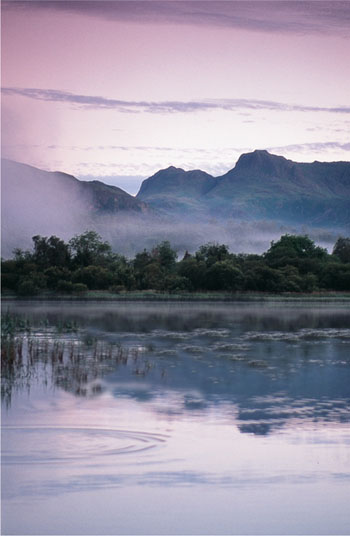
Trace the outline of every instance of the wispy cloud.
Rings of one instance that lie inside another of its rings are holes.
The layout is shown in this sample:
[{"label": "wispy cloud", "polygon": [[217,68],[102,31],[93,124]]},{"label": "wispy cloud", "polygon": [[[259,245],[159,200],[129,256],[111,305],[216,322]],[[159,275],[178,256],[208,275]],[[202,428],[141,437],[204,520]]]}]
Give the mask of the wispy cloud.
[{"label": "wispy cloud", "polygon": [[25,1],[3,1],[3,9],[32,10],[51,10],[100,18],[110,21],[124,21],[140,23],[185,24],[200,26],[207,26],[237,28],[254,31],[307,34],[313,33],[332,34],[348,36],[350,32],[350,4],[346,1],[290,1],[270,0],[252,1],[248,0],[232,1],[134,1],[92,1],[60,0],[46,1],[29,0]]},{"label": "wispy cloud", "polygon": [[280,111],[289,112],[322,112],[341,113],[345,114],[350,113],[350,106],[342,105],[334,107],[328,107],[294,104],[290,104],[274,101],[247,99],[209,99],[194,101],[130,101],[107,98],[102,96],[81,95],[59,90],[51,89],[23,88],[13,87],[5,87],[1,90],[4,95],[26,97],[31,99],[51,102],[64,103],[92,109],[114,109],[120,112],[129,113],[151,113],[155,114],[168,113],[189,113],[215,110],[234,111],[239,111],[244,109],[253,111],[260,110]]},{"label": "wispy cloud", "polygon": [[334,141],[330,141],[326,142],[319,142],[299,144],[294,144],[277,147],[268,147],[267,150],[272,151],[305,152],[315,152],[331,150],[335,150],[350,151],[350,143],[342,143]]}]

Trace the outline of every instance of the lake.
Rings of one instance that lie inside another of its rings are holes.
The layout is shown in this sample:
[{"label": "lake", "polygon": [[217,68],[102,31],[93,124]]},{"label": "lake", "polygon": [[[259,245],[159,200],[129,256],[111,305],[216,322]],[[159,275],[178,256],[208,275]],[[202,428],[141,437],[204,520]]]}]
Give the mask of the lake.
[{"label": "lake", "polygon": [[41,302],[3,302],[3,315],[16,318],[16,332],[7,349],[13,357],[3,365],[2,392],[2,534],[350,534],[350,327],[348,304],[199,303]]}]

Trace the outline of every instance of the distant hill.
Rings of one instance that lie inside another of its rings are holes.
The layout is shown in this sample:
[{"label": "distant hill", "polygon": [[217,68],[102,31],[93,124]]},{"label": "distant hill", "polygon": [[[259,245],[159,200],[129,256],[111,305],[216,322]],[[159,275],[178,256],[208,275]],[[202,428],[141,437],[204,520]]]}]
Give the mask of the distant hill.
[{"label": "distant hill", "polygon": [[2,194],[1,198],[2,216],[2,254],[8,255],[14,247],[28,247],[31,242],[31,237],[36,234],[47,236],[54,234],[66,238],[90,228],[94,228],[102,217],[111,217],[124,214],[141,215],[151,212],[145,202],[130,195],[121,189],[113,186],[107,185],[99,181],[85,182],[65,173],[44,171],[28,165],[2,159],[1,164],[1,186]]},{"label": "distant hill", "polygon": [[204,208],[201,203],[202,198],[211,190],[215,187],[217,180],[207,173],[200,170],[185,171],[182,169],[171,166],[166,169],[159,171],[151,177],[143,181],[140,190],[136,197],[147,202],[149,200],[152,207],[165,212],[181,212],[185,210],[189,210],[197,212]]},{"label": "distant hill", "polygon": [[16,247],[27,248],[31,246],[31,237],[37,234],[45,236],[56,235],[66,240],[88,229],[95,229],[119,251],[129,254],[151,247],[162,240],[170,240],[179,251],[192,250],[207,242],[213,241],[228,244],[232,251],[260,252],[267,249],[271,240],[277,239],[284,233],[307,233],[326,247],[332,247],[339,235],[350,235],[350,162],[320,163],[297,163],[264,151],[255,151],[241,156],[234,168],[221,177],[214,177],[200,170],[185,171],[173,166],[158,172],[144,181],[136,198],[121,189],[98,181],[85,182],[65,173],[44,171],[28,165],[2,159],[2,255],[8,257]]},{"label": "distant hill", "polygon": [[137,196],[138,199],[145,200],[149,205],[162,211],[196,215],[204,214],[208,217],[245,219],[250,221],[262,219],[276,221],[285,224],[305,224],[313,226],[338,227],[350,225],[350,162],[331,162],[297,163],[280,156],[257,150],[251,153],[243,154],[239,159],[235,167],[224,175],[216,178],[200,171],[186,171],[173,167],[160,171],[144,181]]},{"label": "distant hill", "polygon": [[112,213],[125,210],[139,212],[148,212],[148,207],[145,203],[117,187],[105,184],[99,180],[89,181],[80,181],[73,176],[62,172],[47,172],[28,165],[8,160],[2,158],[2,189],[5,200],[4,208],[6,211],[6,201],[9,194],[18,194],[18,201],[25,195],[26,204],[39,201],[41,196],[48,204],[52,203],[57,209],[57,202],[61,201],[76,209],[75,203],[83,204],[87,210],[96,214],[108,212]]}]

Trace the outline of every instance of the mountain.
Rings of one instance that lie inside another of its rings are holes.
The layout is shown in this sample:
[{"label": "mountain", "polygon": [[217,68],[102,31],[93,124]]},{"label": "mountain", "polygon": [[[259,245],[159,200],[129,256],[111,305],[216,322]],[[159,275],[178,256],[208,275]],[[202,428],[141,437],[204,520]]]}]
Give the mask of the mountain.
[{"label": "mountain", "polygon": [[207,173],[200,170],[185,171],[182,169],[171,166],[166,169],[159,171],[151,177],[143,181],[140,190],[137,195],[138,199],[148,202],[149,199],[153,207],[164,212],[172,211],[180,212],[184,210],[198,211],[202,208],[200,200],[204,196],[216,185],[216,179]]},{"label": "mountain", "polygon": [[181,169],[171,168],[160,171],[143,182],[137,198],[144,200],[151,206],[167,212],[185,213],[194,215],[226,219],[231,218],[251,221],[256,220],[271,220],[290,225],[303,224],[314,226],[339,227],[350,225],[350,162],[329,162],[298,163],[262,150],[257,150],[253,152],[241,155],[235,167],[222,176],[215,178],[202,172],[186,172]]},{"label": "mountain", "polygon": [[[24,196],[27,203],[36,203],[40,198],[45,198],[45,203],[54,204],[57,210],[57,202],[61,201],[77,210],[75,203],[84,204],[86,209],[92,214],[111,213],[122,211],[148,212],[148,208],[146,204],[119,188],[97,180],[91,181],[80,181],[73,176],[62,172],[47,172],[28,165],[5,159],[1,160],[2,183],[2,190],[5,201],[9,195],[18,195],[18,200]],[[6,211],[6,201],[3,207]]]},{"label": "mountain", "polygon": [[350,230],[350,162],[312,163],[298,163],[262,150],[241,155],[234,168],[218,178],[199,170],[187,171],[174,167],[161,170],[144,181],[136,198],[121,189],[99,181],[85,182],[65,173],[44,171],[28,165],[2,159],[2,256],[10,256],[14,248],[31,248],[33,236],[39,234],[45,236],[56,235],[66,240],[88,229],[94,229],[113,245],[115,250],[131,256],[144,248],[151,248],[162,240],[169,240],[178,251],[194,250],[202,244],[212,241],[228,244],[232,251],[261,252],[268,248],[271,240],[275,240],[285,233],[307,233],[325,247],[332,248],[339,235],[348,235]]},{"label": "mountain", "polygon": [[130,195],[119,188],[105,184],[99,181],[85,182],[65,173],[44,171],[28,165],[2,159],[1,163],[2,217],[2,254],[8,255],[16,247],[26,248],[30,246],[32,236],[39,234],[46,236],[55,235],[65,238],[69,238],[74,234],[96,227],[102,220],[120,215],[128,215],[141,216],[152,212],[144,202]]}]

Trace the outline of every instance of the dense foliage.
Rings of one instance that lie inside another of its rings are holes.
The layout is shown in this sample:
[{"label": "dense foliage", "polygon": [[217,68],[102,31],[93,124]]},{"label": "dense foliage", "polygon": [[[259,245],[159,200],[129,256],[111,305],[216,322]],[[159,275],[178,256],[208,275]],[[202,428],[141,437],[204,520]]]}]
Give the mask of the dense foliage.
[{"label": "dense foliage", "polygon": [[33,251],[14,250],[14,258],[2,261],[2,287],[4,291],[14,292],[21,296],[30,296],[46,291],[62,293],[82,293],[88,290],[109,290],[113,292],[150,289],[169,292],[196,291],[254,291],[278,293],[283,292],[309,292],[321,290],[350,291],[350,239],[341,237],[337,240],[332,254],[319,247],[307,236],[284,235],[276,242],[272,242],[268,251],[261,255],[253,254],[232,254],[226,245],[212,243],[203,245],[193,254],[186,253],[181,260],[177,260],[177,254],[166,240],[149,251],[145,249],[132,259],[113,252],[111,246],[94,231],[88,231],[73,238],[67,243],[55,236],[47,237],[33,236]]}]

